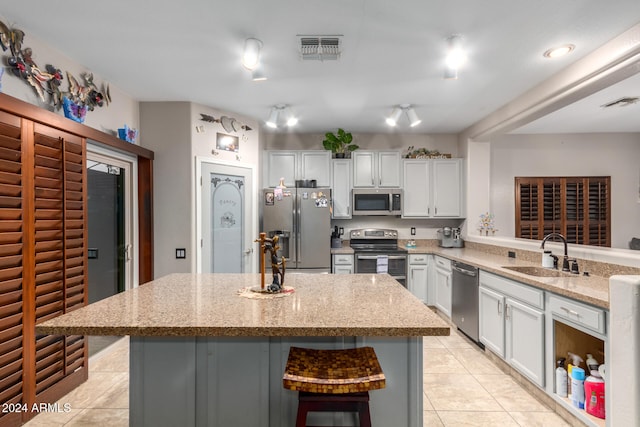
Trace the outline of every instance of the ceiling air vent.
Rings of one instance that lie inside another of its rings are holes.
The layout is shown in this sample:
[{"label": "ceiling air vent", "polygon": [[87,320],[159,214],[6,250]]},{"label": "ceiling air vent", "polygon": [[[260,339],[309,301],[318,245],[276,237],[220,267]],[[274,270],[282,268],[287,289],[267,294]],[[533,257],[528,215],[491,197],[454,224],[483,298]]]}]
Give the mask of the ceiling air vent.
[{"label": "ceiling air vent", "polygon": [[341,52],[341,35],[331,36],[314,36],[298,35],[300,55],[302,60],[318,60],[322,61],[329,60],[335,60],[339,59]]},{"label": "ceiling air vent", "polygon": [[622,107],[631,105],[637,103],[640,99],[639,97],[623,97],[621,98],[616,100],[602,105],[601,107],[606,108],[612,107],[615,106]]}]

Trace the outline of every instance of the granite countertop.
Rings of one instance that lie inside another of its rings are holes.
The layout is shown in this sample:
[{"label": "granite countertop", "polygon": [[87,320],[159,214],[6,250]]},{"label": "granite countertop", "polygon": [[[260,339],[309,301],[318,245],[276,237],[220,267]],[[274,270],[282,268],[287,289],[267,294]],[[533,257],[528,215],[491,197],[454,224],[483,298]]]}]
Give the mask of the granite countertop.
[{"label": "granite countertop", "polygon": [[42,334],[80,335],[185,336],[408,336],[449,335],[450,329],[447,323],[422,303],[390,276],[370,274],[342,275],[292,273],[286,275],[285,285],[296,290],[290,295],[267,299],[249,299],[238,295],[239,290],[248,287],[260,286],[260,274],[185,274],[169,275],[37,325],[36,332]]},{"label": "granite countertop", "polygon": [[[540,267],[540,263],[536,263],[520,259],[516,259],[490,253],[475,249],[465,248],[443,248],[432,245],[419,245],[414,248],[408,248],[408,254],[433,254],[442,256],[449,259],[463,262],[475,266],[480,269],[567,297],[603,308],[609,309],[609,282],[608,278],[593,275],[589,276],[568,274],[558,277],[538,277],[506,269],[505,266],[531,266]],[[339,251],[334,253],[353,253],[353,249],[344,245]]]}]

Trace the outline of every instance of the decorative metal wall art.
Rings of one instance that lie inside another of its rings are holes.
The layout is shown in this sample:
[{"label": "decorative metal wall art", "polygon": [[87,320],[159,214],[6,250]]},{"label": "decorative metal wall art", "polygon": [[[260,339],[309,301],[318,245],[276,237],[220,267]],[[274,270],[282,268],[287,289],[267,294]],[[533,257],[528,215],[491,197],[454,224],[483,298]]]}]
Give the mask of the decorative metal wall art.
[{"label": "decorative metal wall art", "polygon": [[87,72],[81,75],[83,85],[68,72],[66,73],[69,84],[69,91],[62,91],[60,87],[63,79],[63,72],[52,64],[46,64],[43,70],[34,62],[32,49],[27,47],[23,48],[25,33],[21,30],[14,28],[10,28],[0,21],[0,46],[4,52],[10,50],[10,55],[5,59],[11,73],[24,80],[31,85],[43,103],[52,105],[55,109],[63,108],[66,116],[78,122],[83,122],[87,110],[92,111],[96,106],[101,107],[111,101],[108,85],[101,84],[99,88],[93,81],[93,75]]},{"label": "decorative metal wall art", "polygon": [[251,132],[252,128],[247,125],[241,123],[241,122],[234,118],[226,116],[221,116],[219,120],[210,115],[200,113],[202,121],[213,123],[220,123],[226,132],[238,132],[242,130]]}]

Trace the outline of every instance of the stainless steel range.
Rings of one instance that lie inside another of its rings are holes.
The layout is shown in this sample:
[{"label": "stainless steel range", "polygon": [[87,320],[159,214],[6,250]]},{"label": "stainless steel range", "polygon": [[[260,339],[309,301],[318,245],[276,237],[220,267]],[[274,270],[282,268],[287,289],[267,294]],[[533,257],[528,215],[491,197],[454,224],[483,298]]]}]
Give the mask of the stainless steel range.
[{"label": "stainless steel range", "polygon": [[407,262],[407,250],[403,248],[398,247],[398,235],[397,230],[385,229],[370,229],[355,229],[350,232],[350,246],[354,249],[355,263],[355,273],[382,273],[386,272],[399,282],[406,287]]}]

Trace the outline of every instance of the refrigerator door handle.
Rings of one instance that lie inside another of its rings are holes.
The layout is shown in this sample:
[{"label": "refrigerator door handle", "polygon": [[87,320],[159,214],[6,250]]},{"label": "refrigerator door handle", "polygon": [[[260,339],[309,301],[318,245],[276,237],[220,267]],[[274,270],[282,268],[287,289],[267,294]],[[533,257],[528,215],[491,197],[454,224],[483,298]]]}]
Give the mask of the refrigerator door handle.
[{"label": "refrigerator door handle", "polygon": [[295,236],[296,242],[296,267],[302,264],[301,255],[301,231],[302,227],[301,208],[301,195],[296,192],[296,196],[294,208],[295,209],[294,222],[296,226]]}]

